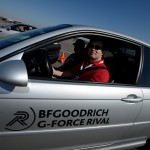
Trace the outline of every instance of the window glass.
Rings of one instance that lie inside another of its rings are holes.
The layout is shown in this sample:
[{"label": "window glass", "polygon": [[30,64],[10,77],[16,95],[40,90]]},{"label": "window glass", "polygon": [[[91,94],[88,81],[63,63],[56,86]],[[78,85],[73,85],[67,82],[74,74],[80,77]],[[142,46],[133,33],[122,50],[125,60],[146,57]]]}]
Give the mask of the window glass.
[{"label": "window glass", "polygon": [[[99,39],[104,41],[105,45],[104,44],[103,55],[104,63],[106,66],[109,72],[110,76],[110,82],[118,83],[123,84],[129,84],[133,85],[136,84],[136,81],[139,69],[140,55],[140,47],[136,45],[126,42],[119,40],[108,38],[102,39],[98,37]],[[62,54],[62,52],[64,52],[63,57],[65,62],[70,56],[70,58],[73,62],[73,55],[71,54],[75,53],[74,48],[74,44],[77,39],[81,39],[84,40],[85,44],[85,49],[83,54],[86,55],[81,57],[81,58],[88,59],[88,48],[86,48],[90,39],[96,38],[97,40],[97,37],[84,35],[81,37],[72,37],[64,40],[58,41],[57,41],[51,45],[48,44],[47,46],[39,48],[38,50],[32,51],[29,53],[25,53],[23,58],[27,66],[29,74],[29,76],[40,77],[46,77],[45,73],[47,73],[42,68],[49,69],[45,67],[47,66],[47,62],[43,61],[46,58],[50,63],[54,67],[61,70],[64,65],[60,63],[60,59]],[[43,50],[47,50],[47,57],[43,54]],[[78,81],[72,80],[68,78],[71,82],[81,82],[83,81]],[[72,68],[71,64],[67,64],[69,65],[67,66]],[[46,57],[43,60],[42,61],[42,56]],[[60,79],[64,80],[64,78],[58,78],[60,82]],[[67,61],[64,63],[66,64],[68,62]],[[77,58],[80,60],[78,56]],[[72,63],[73,64],[77,62]],[[65,80],[67,79],[66,77]]]},{"label": "window glass", "polygon": [[114,65],[115,65],[113,70],[111,71],[112,73],[113,79],[114,77],[114,82],[116,83],[131,84],[135,84],[138,72],[139,64],[139,48],[137,47],[133,47],[129,44],[123,46],[121,45],[117,48],[116,49],[114,55]]},{"label": "window glass", "polygon": [[150,48],[145,47],[144,50],[144,61],[142,75],[139,83],[141,84],[139,85],[146,86],[150,86],[150,68],[149,70],[150,66]]}]

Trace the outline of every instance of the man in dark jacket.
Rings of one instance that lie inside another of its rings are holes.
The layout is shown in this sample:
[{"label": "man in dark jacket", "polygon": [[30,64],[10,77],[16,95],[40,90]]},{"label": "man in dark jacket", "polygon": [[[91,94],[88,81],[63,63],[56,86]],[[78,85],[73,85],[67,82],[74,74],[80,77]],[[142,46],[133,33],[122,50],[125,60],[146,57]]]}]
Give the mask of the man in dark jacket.
[{"label": "man in dark jacket", "polygon": [[84,46],[85,48],[85,42],[83,40],[79,39],[78,38],[74,44],[73,42],[74,48],[74,53],[73,53],[70,55],[68,57],[65,61],[63,65],[58,68],[58,70],[65,71],[63,70],[68,70],[75,66],[77,64],[82,60],[85,58],[85,51]]}]

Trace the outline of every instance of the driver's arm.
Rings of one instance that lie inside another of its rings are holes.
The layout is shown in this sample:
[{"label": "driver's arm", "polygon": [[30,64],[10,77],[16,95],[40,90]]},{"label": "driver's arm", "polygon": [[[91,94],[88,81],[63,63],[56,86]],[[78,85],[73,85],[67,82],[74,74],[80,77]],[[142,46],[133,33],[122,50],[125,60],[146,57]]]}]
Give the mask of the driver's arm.
[{"label": "driver's arm", "polygon": [[68,70],[63,71],[55,70],[53,67],[53,74],[54,76],[63,77],[72,77],[74,75]]}]

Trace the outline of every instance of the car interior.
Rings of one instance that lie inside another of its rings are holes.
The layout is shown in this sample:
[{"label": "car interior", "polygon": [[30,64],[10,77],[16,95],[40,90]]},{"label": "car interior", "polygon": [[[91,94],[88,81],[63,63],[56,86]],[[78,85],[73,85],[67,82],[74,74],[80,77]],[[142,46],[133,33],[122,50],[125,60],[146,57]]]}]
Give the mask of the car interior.
[{"label": "car interior", "polygon": [[61,45],[59,44],[55,44],[55,43],[50,45],[43,47],[45,48],[41,48],[31,51],[31,52],[29,51],[24,54],[22,58],[23,59],[25,63],[27,68],[29,78],[30,77],[52,77],[52,71],[51,64],[55,63],[58,60],[61,47]]},{"label": "car interior", "polygon": [[[122,40],[110,38],[108,37],[100,37],[88,35],[84,35],[86,36],[74,37],[69,39],[61,40],[56,43],[50,44],[48,44],[37,49],[31,51],[25,52],[22,59],[23,59],[27,67],[28,74],[29,78],[45,78],[47,77],[52,79],[57,80],[57,78],[53,78],[52,75],[52,68],[51,66],[55,67],[56,66],[58,67],[63,65],[59,63],[59,57],[62,51],[66,52],[65,53],[65,60],[72,52],[73,54],[73,45],[74,41],[78,38],[87,39],[86,41],[85,39],[86,46],[90,40],[94,38],[98,38],[103,41],[104,45],[103,57],[105,65],[106,65],[110,75],[110,83],[131,84],[136,84],[137,79],[139,70],[140,58],[140,48],[138,45],[127,42]],[[58,80],[60,81],[65,80],[59,78]],[[74,82],[74,80],[68,79],[69,80],[73,82]]]}]

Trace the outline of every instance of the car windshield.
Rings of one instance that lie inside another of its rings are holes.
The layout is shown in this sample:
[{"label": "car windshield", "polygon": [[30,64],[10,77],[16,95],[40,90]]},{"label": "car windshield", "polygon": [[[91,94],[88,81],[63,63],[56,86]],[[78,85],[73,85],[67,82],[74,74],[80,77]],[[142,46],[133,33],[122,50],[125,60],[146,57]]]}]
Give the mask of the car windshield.
[{"label": "car windshield", "polygon": [[9,36],[5,37],[1,39],[0,40],[0,50],[7,47],[22,41],[35,37],[39,35],[40,35],[50,32],[66,28],[73,26],[71,25],[63,24],[61,25],[55,26],[42,28],[38,29],[31,30],[27,32],[19,33]]}]

